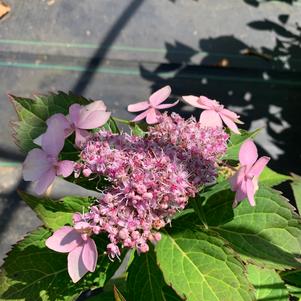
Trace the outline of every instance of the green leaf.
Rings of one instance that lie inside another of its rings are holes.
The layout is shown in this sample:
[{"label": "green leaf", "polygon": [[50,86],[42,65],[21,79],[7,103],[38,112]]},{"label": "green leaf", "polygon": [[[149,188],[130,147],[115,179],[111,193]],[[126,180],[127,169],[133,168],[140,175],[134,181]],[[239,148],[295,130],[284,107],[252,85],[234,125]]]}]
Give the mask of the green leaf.
[{"label": "green leaf", "polygon": [[278,173],[267,167],[265,167],[259,178],[259,182],[267,186],[275,186],[280,184],[286,181],[291,180],[292,180],[292,177]]},{"label": "green leaf", "polygon": [[126,300],[114,284],[113,292],[114,290],[114,293],[115,301],[126,301]]},{"label": "green leaf", "polygon": [[120,131],[115,121],[112,117],[110,117],[106,124],[103,125],[102,128],[113,133],[118,134],[120,133]]},{"label": "green leaf", "polygon": [[95,272],[86,274],[78,283],[73,284],[67,272],[67,254],[58,253],[48,249],[45,245],[45,241],[51,234],[48,229],[40,228],[30,234],[23,240],[13,247],[1,269],[0,280],[0,300],[22,300],[31,301],[35,300],[46,301],[68,301],[75,300],[82,291],[102,286],[112,275],[118,267],[119,263],[111,263],[107,256],[103,254],[104,245],[99,251],[99,257],[97,267]]},{"label": "green leaf", "polygon": [[300,218],[294,211],[294,209],[284,197],[278,191],[262,186],[255,195],[256,207],[251,207],[247,200],[242,201],[234,210],[232,206],[234,196],[232,192],[228,190],[222,191],[210,197],[204,209],[208,226],[212,228],[231,244],[235,251],[239,253],[246,261],[271,268],[274,268],[282,270],[286,268],[301,267],[299,258],[301,254],[301,233]]},{"label": "green leaf", "polygon": [[72,217],[75,212],[81,212],[86,209],[90,206],[92,202],[91,198],[85,198],[73,196],[67,196],[62,199],[58,200],[53,200],[46,198],[38,198],[27,193],[18,191],[20,196],[31,208],[43,222],[45,226],[53,230],[55,230],[67,224],[72,224]]},{"label": "green leaf", "polygon": [[205,231],[200,228],[196,228],[191,221],[193,218],[186,216],[184,218],[176,220],[173,224],[171,229],[166,230],[162,234],[162,239],[157,243],[156,247],[157,261],[167,283],[171,285],[176,292],[187,301],[198,301],[202,300],[211,301],[225,300],[230,301],[242,301],[255,300],[254,291],[251,285],[246,278],[244,266],[236,257],[233,251],[224,244],[226,243],[213,232],[209,231]]},{"label": "green leaf", "polygon": [[51,94],[43,96],[36,96],[32,99],[19,97],[11,95],[11,99],[19,118],[18,122],[14,123],[14,136],[17,144],[23,152],[27,152],[37,147],[32,141],[46,130],[46,121],[48,117],[56,113],[68,114],[69,106],[74,103],[78,103],[84,105],[88,104],[90,101],[82,97],[79,97],[72,94],[66,94],[62,92],[58,92],[57,94]]},{"label": "green leaf", "polygon": [[128,288],[128,296],[129,300],[133,301],[137,300],[138,301],[143,300],[154,301],[181,300],[171,288],[167,286],[164,281],[162,273],[156,263],[156,256],[154,252],[152,246],[149,252],[138,255],[136,252],[135,257],[128,270],[127,286]]},{"label": "green leaf", "polygon": [[291,187],[293,191],[294,196],[296,204],[299,214],[301,213],[301,177],[298,176],[293,174],[293,182],[291,183]]},{"label": "green leaf", "polygon": [[142,129],[137,123],[133,123],[131,124],[130,125],[132,135],[139,136],[139,137],[143,137],[148,133]]},{"label": "green leaf", "polygon": [[247,265],[248,275],[248,280],[252,283],[256,290],[256,300],[259,301],[269,300],[282,301],[289,301],[289,296],[288,291],[283,281],[279,275],[275,270],[263,268],[253,265]]},{"label": "green leaf", "polygon": [[240,130],[241,134],[242,135],[238,135],[232,132],[231,133],[228,145],[227,151],[224,157],[222,158],[225,160],[238,160],[238,155],[240,147],[245,140],[250,139],[256,136],[260,130],[261,129],[259,129],[252,132],[248,132],[244,130]]},{"label": "green leaf", "polygon": [[282,278],[285,282],[288,290],[291,295],[297,297],[297,298],[301,298],[301,271],[299,270],[291,270],[293,271],[289,271],[283,272],[280,274]]}]

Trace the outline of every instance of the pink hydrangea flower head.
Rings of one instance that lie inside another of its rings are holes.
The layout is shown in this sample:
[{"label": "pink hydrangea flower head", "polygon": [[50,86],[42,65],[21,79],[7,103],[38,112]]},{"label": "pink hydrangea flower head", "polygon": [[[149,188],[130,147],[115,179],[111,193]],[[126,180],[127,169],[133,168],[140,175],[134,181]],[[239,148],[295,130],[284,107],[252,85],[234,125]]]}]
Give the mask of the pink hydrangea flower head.
[{"label": "pink hydrangea flower head", "polygon": [[254,197],[255,193],[258,188],[258,180],[259,176],[271,158],[264,156],[258,159],[258,155],[256,146],[252,140],[246,140],[242,145],[239,152],[239,161],[241,166],[237,173],[232,177],[230,179],[231,189],[236,192],[235,199],[233,204],[233,208],[241,201],[247,197],[251,206],[255,206],[255,201]]},{"label": "pink hydrangea flower head", "polygon": [[237,134],[241,134],[240,133],[236,124],[237,123],[243,123],[239,119],[239,115],[229,110],[224,108],[225,107],[215,100],[211,100],[204,96],[197,97],[197,96],[190,95],[188,96],[183,96],[184,101],[193,106],[205,110],[201,113],[199,122],[204,126],[209,127],[217,127],[222,128],[223,121],[228,127],[231,131]]},{"label": "pink hydrangea flower head", "polygon": [[62,122],[64,115],[60,114],[56,114],[49,118],[47,122],[48,127],[46,132],[40,137],[38,143],[41,142],[41,149],[35,148],[28,153],[23,165],[23,177],[25,181],[32,181],[36,182],[35,191],[38,195],[44,193],[54,180],[56,176],[68,177],[73,171],[74,162],[67,160],[59,161],[58,156],[64,145],[64,134],[65,124]]},{"label": "pink hydrangea flower head", "polygon": [[162,104],[170,95],[171,94],[171,90],[170,86],[165,86],[152,94],[147,101],[140,102],[135,104],[132,104],[128,106],[128,111],[131,112],[135,112],[144,111],[134,118],[133,121],[136,122],[140,121],[146,118],[146,122],[149,124],[154,124],[159,122],[160,120],[161,114],[158,110],[170,108],[174,106],[179,102],[177,101],[171,104]]},{"label": "pink hydrangea flower head", "polygon": [[54,232],[53,235],[46,240],[46,246],[54,251],[64,253],[68,253],[68,272],[71,278],[74,283],[78,282],[88,271],[93,272],[95,271],[98,255],[97,248],[93,239],[89,238],[93,231],[90,224],[83,222],[75,223],[74,227],[65,226]]}]

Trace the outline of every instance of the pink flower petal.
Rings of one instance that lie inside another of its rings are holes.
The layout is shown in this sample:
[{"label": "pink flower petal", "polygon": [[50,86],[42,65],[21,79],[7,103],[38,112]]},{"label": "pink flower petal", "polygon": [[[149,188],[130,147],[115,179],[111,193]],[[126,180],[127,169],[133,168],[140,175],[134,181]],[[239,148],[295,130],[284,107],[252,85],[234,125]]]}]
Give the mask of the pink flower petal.
[{"label": "pink flower petal", "polygon": [[221,113],[225,116],[229,118],[235,122],[237,122],[240,116],[238,115],[234,112],[224,108],[225,109],[222,109]]},{"label": "pink flower petal", "polygon": [[160,104],[168,98],[171,93],[171,88],[170,86],[166,86],[162,88],[153,93],[149,98],[149,103],[150,101],[151,106],[155,107]]},{"label": "pink flower petal", "polygon": [[74,283],[78,282],[88,271],[83,262],[82,257],[83,245],[81,245],[72,250],[68,255],[68,272],[71,278]]},{"label": "pink flower petal", "polygon": [[200,122],[201,125],[205,127],[217,127],[222,128],[222,121],[219,115],[216,111],[210,110],[206,110],[201,113],[199,122]]},{"label": "pink flower petal", "polygon": [[145,101],[141,102],[133,104],[128,105],[127,111],[128,110],[130,112],[135,112],[147,110],[150,106],[150,103],[148,101]]},{"label": "pink flower petal", "polygon": [[200,96],[199,99],[199,105],[200,105],[205,109],[214,109],[219,106],[221,105],[217,102],[218,101],[212,100],[210,99],[205,96]]},{"label": "pink flower petal", "polygon": [[70,122],[74,124],[76,127],[79,120],[79,116],[81,108],[81,105],[80,105],[76,103],[76,104],[71,105],[69,108],[69,116],[68,116],[70,120]]},{"label": "pink flower petal", "polygon": [[74,162],[69,160],[58,161],[56,172],[56,175],[59,176],[67,177],[71,175],[74,169]]},{"label": "pink flower petal", "polygon": [[147,111],[148,112],[146,118],[146,122],[149,124],[154,124],[158,122],[158,118],[161,114],[160,112],[153,108],[152,108]]},{"label": "pink flower petal", "polygon": [[179,101],[179,100],[175,101],[174,103],[168,104],[161,104],[156,107],[156,109],[166,109],[177,105]]},{"label": "pink flower petal", "polygon": [[70,125],[68,121],[63,114],[56,114],[47,120],[48,127],[47,130],[43,135],[42,137],[42,141],[41,145],[43,150],[48,154],[55,156],[57,156],[63,148],[65,139],[65,129],[66,129],[71,126]]},{"label": "pink flower petal", "polygon": [[270,158],[266,156],[262,156],[264,157],[259,158],[252,167],[248,173],[253,176],[259,177],[258,176],[260,175],[267,164],[269,162]]},{"label": "pink flower petal", "polygon": [[241,185],[243,181],[246,174],[246,168],[247,167],[243,166],[235,173],[235,175],[230,178],[229,181],[231,186],[231,190],[233,191],[237,191]]},{"label": "pink flower petal", "polygon": [[29,151],[23,164],[23,177],[25,181],[35,181],[39,179],[52,167],[52,163],[48,161],[47,154],[42,150],[37,148],[30,151]]},{"label": "pink flower petal", "polygon": [[191,95],[187,95],[189,96],[182,96],[182,97],[184,101],[192,106],[203,109],[208,109],[208,107],[206,106],[201,105],[199,102],[199,97]]},{"label": "pink flower petal", "polygon": [[94,101],[87,105],[81,108],[81,111],[84,107],[85,109],[86,110],[91,112],[94,111],[106,111],[107,107],[106,106],[102,100],[98,100]]},{"label": "pink flower petal", "polygon": [[47,247],[57,252],[65,253],[70,252],[74,249],[79,246],[83,243],[80,233],[77,232],[73,227],[65,226],[53,232],[53,235],[48,238],[45,243]]},{"label": "pink flower petal", "polygon": [[251,206],[255,206],[256,205],[255,202],[254,196],[255,194],[254,185],[251,179],[247,179],[246,185],[247,191],[247,195],[249,202]]},{"label": "pink flower petal", "polygon": [[88,238],[84,244],[82,255],[82,259],[85,266],[88,271],[93,272],[95,271],[98,255],[97,248],[95,243],[93,239],[89,238]]},{"label": "pink flower petal", "polygon": [[47,172],[43,174],[39,180],[37,182],[34,191],[39,195],[43,194],[47,189],[53,182],[56,175],[54,166],[47,171]]},{"label": "pink flower petal", "polygon": [[147,115],[149,110],[147,110],[143,112],[138,115],[131,121],[136,122],[143,120],[145,118],[146,118]]},{"label": "pink flower petal", "polygon": [[256,161],[258,157],[257,149],[255,143],[251,140],[247,140],[241,145],[239,153],[239,160],[241,165],[245,165],[249,167],[250,168]]},{"label": "pink flower petal", "polygon": [[85,144],[87,140],[90,136],[90,133],[88,131],[80,129],[77,128],[75,131],[75,145],[79,148],[80,148]]},{"label": "pink flower petal", "polygon": [[228,127],[231,131],[237,134],[240,134],[239,130],[237,126],[234,122],[233,120],[232,120],[228,117],[222,113],[220,111],[220,116],[223,121]]},{"label": "pink flower petal", "polygon": [[79,117],[79,120],[76,126],[81,129],[92,129],[100,127],[106,123],[110,117],[111,113],[110,112],[98,111],[94,111],[89,114],[90,115],[84,114],[85,115]]}]

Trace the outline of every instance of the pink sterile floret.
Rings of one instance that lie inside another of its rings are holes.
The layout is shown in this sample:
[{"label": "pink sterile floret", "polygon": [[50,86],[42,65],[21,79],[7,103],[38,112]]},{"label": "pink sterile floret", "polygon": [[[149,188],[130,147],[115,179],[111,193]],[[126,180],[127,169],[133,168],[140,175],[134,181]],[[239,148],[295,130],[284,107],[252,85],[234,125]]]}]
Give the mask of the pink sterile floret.
[{"label": "pink sterile floret", "polygon": [[106,177],[112,185],[104,191],[103,195],[88,213],[81,215],[81,220],[89,223],[93,228],[94,233],[107,232],[110,242],[107,247],[107,251],[110,258],[118,257],[121,253],[118,244],[128,248],[137,248],[138,252],[148,252],[148,241],[155,242],[160,240],[160,235],[157,231],[171,221],[175,213],[184,209],[188,201],[189,197],[193,197],[201,185],[210,183],[215,180],[216,172],[216,159],[225,153],[227,136],[222,129],[209,129],[203,128],[192,118],[186,121],[176,114],[170,117],[163,115],[161,123],[149,130],[149,137],[143,138],[125,134],[117,135],[102,130],[89,139],[81,153],[82,162],[75,167],[85,175],[95,174]]}]

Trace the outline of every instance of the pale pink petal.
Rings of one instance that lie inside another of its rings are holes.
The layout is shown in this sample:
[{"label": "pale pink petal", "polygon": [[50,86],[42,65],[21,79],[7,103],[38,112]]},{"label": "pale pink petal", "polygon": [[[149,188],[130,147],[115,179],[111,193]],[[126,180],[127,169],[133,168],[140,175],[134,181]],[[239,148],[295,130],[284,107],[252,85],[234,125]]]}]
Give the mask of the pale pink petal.
[{"label": "pale pink petal", "polygon": [[136,122],[143,120],[145,118],[146,118],[147,115],[149,110],[147,110],[143,112],[138,115],[131,121]]},{"label": "pale pink petal", "polygon": [[219,115],[216,111],[210,110],[206,110],[201,113],[199,122],[200,122],[201,125],[205,127],[217,127],[222,128],[222,121]]},{"label": "pale pink petal", "polygon": [[212,100],[210,99],[205,96],[200,96],[198,101],[201,106],[205,109],[214,109],[219,106],[221,105],[217,102],[218,101]]},{"label": "pale pink petal", "polygon": [[235,199],[233,205],[232,205],[234,209],[237,205],[237,204],[246,198],[247,198],[247,194],[243,191],[241,190],[237,190],[236,194],[235,195]]},{"label": "pale pink petal", "polygon": [[80,148],[86,143],[87,139],[91,136],[89,132],[88,131],[76,128],[75,133],[75,145]]},{"label": "pale pink petal", "polygon": [[248,173],[253,176],[259,177],[258,176],[260,175],[267,164],[269,162],[270,158],[266,156],[262,156],[264,157],[259,158],[252,167]]},{"label": "pale pink petal", "polygon": [[239,153],[239,160],[242,166],[243,165],[248,166],[249,169],[256,161],[258,157],[257,149],[255,143],[251,140],[247,140],[241,145]]},{"label": "pale pink petal", "polygon": [[225,124],[226,124],[231,131],[237,134],[240,134],[239,130],[237,126],[234,122],[234,121],[227,117],[227,116],[220,112],[220,116]]},{"label": "pale pink petal", "polygon": [[88,237],[84,244],[82,255],[82,259],[85,266],[90,272],[94,272],[95,271],[98,255],[97,248],[95,243],[93,239],[89,238]]},{"label": "pale pink petal", "polygon": [[42,150],[37,148],[30,151],[29,151],[23,164],[23,179],[26,181],[35,181],[39,179],[52,167],[52,163],[48,161],[47,154]]},{"label": "pale pink petal", "polygon": [[234,191],[238,190],[242,183],[246,174],[246,168],[247,167],[243,166],[236,172],[234,176],[230,177],[229,180],[231,186],[231,190]]},{"label": "pale pink petal", "polygon": [[255,206],[255,201],[254,196],[255,194],[254,185],[251,179],[247,179],[246,185],[247,191],[247,195],[249,202],[251,206]]},{"label": "pale pink petal", "polygon": [[222,109],[221,113],[225,116],[231,119],[235,122],[237,122],[240,116],[238,115],[234,112],[224,108],[225,109]]},{"label": "pale pink petal", "polygon": [[107,107],[106,106],[102,100],[97,100],[95,101],[94,101],[87,105],[81,108],[81,111],[84,107],[85,109],[86,110],[91,112],[94,111],[98,111],[98,110],[102,111],[106,111]]},{"label": "pale pink petal", "polygon": [[133,104],[128,105],[127,111],[128,110],[130,112],[137,112],[146,110],[150,107],[150,103],[148,101],[145,101],[141,102]]},{"label": "pale pink petal", "polygon": [[157,106],[156,105],[156,109],[166,109],[177,105],[179,101],[180,100],[175,101],[174,103],[168,104],[161,104]]},{"label": "pale pink petal", "polygon": [[45,173],[42,176],[36,183],[36,185],[34,191],[39,195],[43,194],[47,189],[53,182],[56,175],[54,166]]},{"label": "pale pink petal", "polygon": [[74,283],[78,282],[88,271],[83,262],[82,257],[83,245],[81,245],[72,250],[68,255],[68,271],[69,275]]},{"label": "pale pink petal", "polygon": [[41,145],[43,150],[48,154],[50,154],[54,156],[57,156],[63,148],[65,139],[65,129],[66,129],[71,126],[70,125],[68,121],[63,114],[56,114],[47,120],[48,127],[47,130],[43,135],[42,137],[42,141]]},{"label": "pale pink petal", "polygon": [[62,160],[64,161],[60,161],[57,163],[56,174],[58,176],[60,176],[67,177],[71,175],[74,169],[74,162],[69,160]]},{"label": "pale pink petal", "polygon": [[70,252],[77,247],[82,244],[83,244],[83,241],[80,234],[73,227],[65,226],[52,233],[54,234],[48,238],[45,243],[47,247],[57,252],[65,253]]},{"label": "pale pink petal", "polygon": [[199,97],[191,95],[187,95],[189,96],[182,96],[182,97],[184,101],[192,106],[203,109],[208,109],[208,107],[200,104],[199,101]]},{"label": "pale pink petal", "polygon": [[170,86],[166,86],[162,88],[153,93],[149,98],[149,101],[152,106],[155,107],[160,104],[168,98],[171,93],[171,88]]},{"label": "pale pink petal", "polygon": [[69,115],[68,117],[71,123],[73,123],[76,127],[79,119],[80,109],[81,111],[81,105],[76,103],[76,104],[71,105],[69,108]]},{"label": "pale pink petal", "polygon": [[151,125],[152,124],[154,124],[158,122],[158,117],[161,116],[161,113],[155,109],[154,108],[150,108],[152,109],[149,109],[146,117],[146,122]]},{"label": "pale pink petal", "polygon": [[83,114],[82,111],[81,111],[78,122],[77,121],[76,127],[82,129],[92,129],[100,127],[106,123],[110,117],[111,113],[109,112],[102,111],[98,110],[98,111],[89,112],[89,114],[88,115],[86,110]]}]

